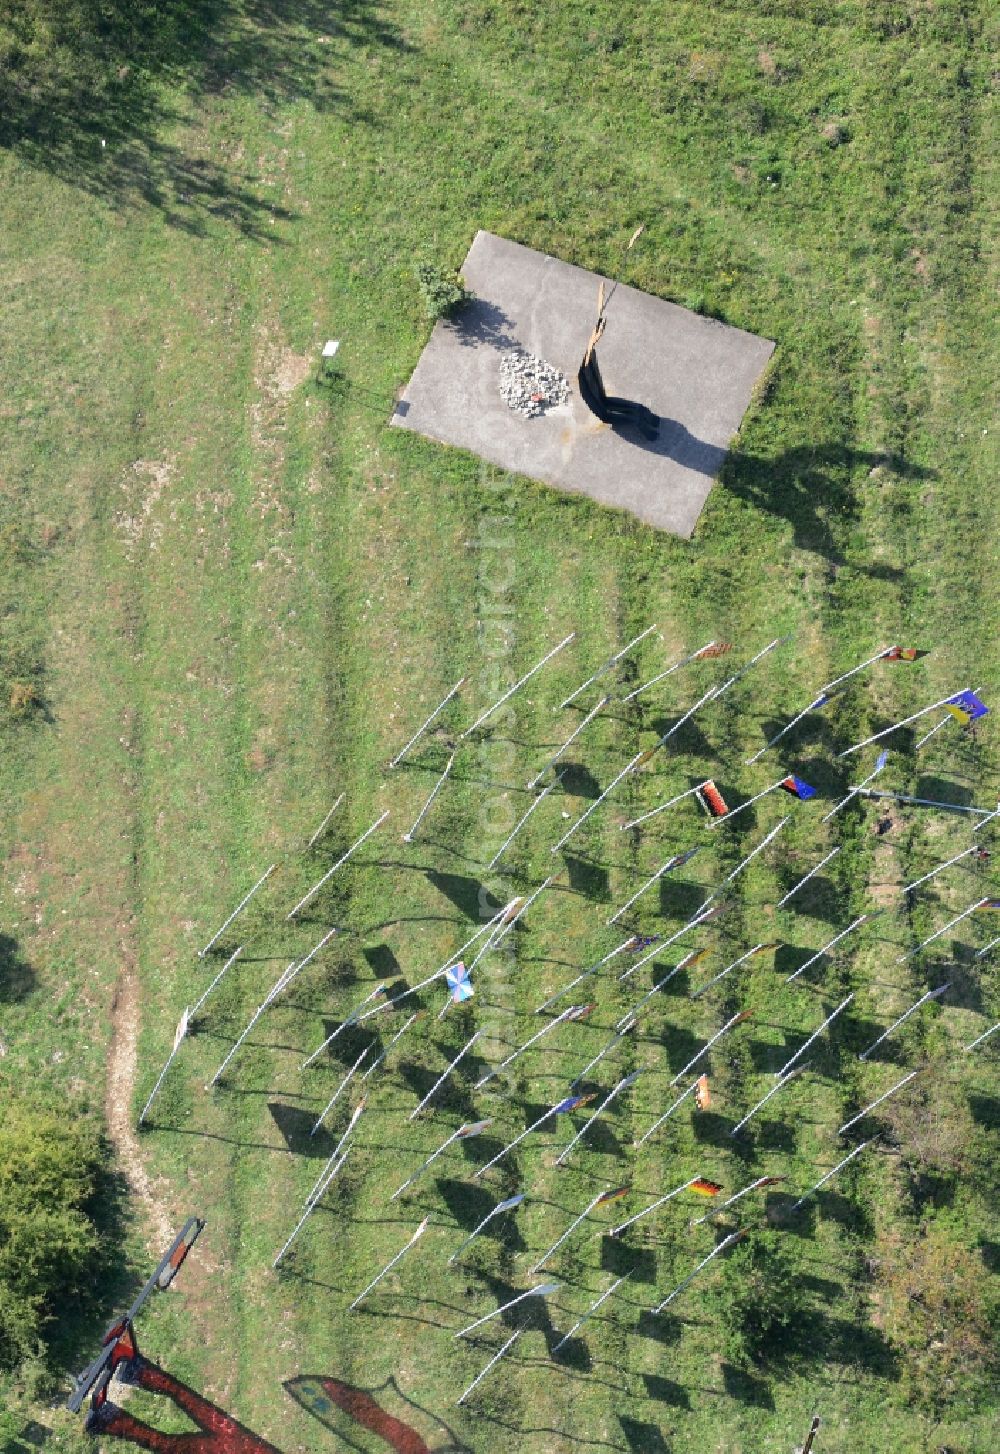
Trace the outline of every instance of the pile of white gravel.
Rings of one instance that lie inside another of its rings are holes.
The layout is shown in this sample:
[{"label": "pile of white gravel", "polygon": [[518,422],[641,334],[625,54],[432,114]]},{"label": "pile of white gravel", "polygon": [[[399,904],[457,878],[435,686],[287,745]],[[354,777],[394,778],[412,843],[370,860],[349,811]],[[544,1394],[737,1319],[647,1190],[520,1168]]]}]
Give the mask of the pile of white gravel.
[{"label": "pile of white gravel", "polygon": [[562,373],[544,360],[520,350],[505,353],[500,364],[500,393],[510,409],[526,418],[539,417],[549,409],[568,402],[570,385]]}]

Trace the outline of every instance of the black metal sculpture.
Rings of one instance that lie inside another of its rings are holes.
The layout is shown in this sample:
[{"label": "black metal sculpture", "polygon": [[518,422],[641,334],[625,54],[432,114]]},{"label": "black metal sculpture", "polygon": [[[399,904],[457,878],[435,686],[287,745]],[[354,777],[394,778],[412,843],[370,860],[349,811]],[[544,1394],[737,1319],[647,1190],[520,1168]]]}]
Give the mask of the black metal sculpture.
[{"label": "black metal sculpture", "polygon": [[[605,284],[601,281],[598,298],[598,316],[577,376],[578,388],[584,403],[598,419],[614,428],[632,426],[648,442],[656,441],[659,431],[659,421],[656,415],[643,404],[607,394],[597,359],[596,346],[604,332],[607,319],[607,309],[618,285],[616,280],[606,301],[604,294]],[[625,250],[627,254],[644,229],[641,225],[633,234]]]}]

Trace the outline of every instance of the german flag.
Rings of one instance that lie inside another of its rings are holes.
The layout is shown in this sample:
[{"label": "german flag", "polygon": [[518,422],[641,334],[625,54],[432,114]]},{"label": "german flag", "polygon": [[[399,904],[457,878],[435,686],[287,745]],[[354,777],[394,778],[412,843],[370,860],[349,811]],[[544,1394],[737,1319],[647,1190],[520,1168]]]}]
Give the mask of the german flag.
[{"label": "german flag", "polygon": [[719,1194],[723,1190],[722,1186],[706,1178],[696,1178],[690,1182],[687,1189],[701,1195],[713,1197]]},{"label": "german flag", "polygon": [[913,661],[921,659],[929,654],[929,650],[923,650],[915,648],[906,648],[894,645],[885,652],[883,659],[889,661]]},{"label": "german flag", "polygon": [[595,1206],[601,1206],[607,1203],[618,1200],[626,1196],[630,1190],[630,1186],[622,1186],[606,1191],[597,1200]]},{"label": "german flag", "polygon": [[730,810],[713,781],[708,780],[701,784],[697,791],[697,796],[699,800],[712,817],[719,818],[727,815]]}]

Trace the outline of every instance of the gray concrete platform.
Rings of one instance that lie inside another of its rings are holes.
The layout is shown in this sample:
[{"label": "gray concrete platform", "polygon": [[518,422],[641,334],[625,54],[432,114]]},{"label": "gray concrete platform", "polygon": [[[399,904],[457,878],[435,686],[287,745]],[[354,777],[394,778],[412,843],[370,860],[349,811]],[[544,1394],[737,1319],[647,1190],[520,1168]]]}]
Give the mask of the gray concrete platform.
[{"label": "gray concrete platform", "polygon": [[[658,440],[648,444],[633,430],[614,430],[596,420],[579,398],[575,379],[596,317],[599,276],[481,230],[476,236],[461,272],[473,296],[453,321],[438,323],[394,412],[391,423],[472,452],[505,469],[627,511],[654,526],[688,539],[775,344],[626,286],[616,291],[597,353],[607,393],[646,404],[661,420]],[[510,411],[498,392],[499,365],[504,352],[520,347],[556,365],[571,382],[570,403],[527,420]]]}]

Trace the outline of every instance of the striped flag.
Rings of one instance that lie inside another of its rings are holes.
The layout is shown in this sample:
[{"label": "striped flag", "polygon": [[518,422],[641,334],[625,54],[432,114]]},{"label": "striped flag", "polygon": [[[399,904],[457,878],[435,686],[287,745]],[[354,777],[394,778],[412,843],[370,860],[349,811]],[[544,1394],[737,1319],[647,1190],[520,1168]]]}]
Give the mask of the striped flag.
[{"label": "striped flag", "polygon": [[613,1201],[620,1199],[626,1196],[631,1188],[626,1185],[606,1191],[597,1198],[594,1204],[596,1206],[601,1206]]},{"label": "striped flag", "polygon": [[925,650],[914,648],[906,648],[898,646],[893,646],[884,653],[883,659],[889,661],[913,661],[921,659],[929,654],[929,650]]},{"label": "striped flag", "polygon": [[730,811],[721,794],[713,781],[707,780],[697,789],[696,796],[712,817],[719,818],[726,816]]},{"label": "striped flag", "polygon": [[694,653],[693,660],[699,660],[717,658],[729,653],[733,650],[733,644],[728,642],[714,642]]},{"label": "striped flag", "polygon": [[709,1080],[707,1074],[702,1074],[698,1079],[695,1085],[694,1094],[696,1104],[699,1110],[705,1110],[709,1108],[711,1104],[711,1098],[709,1088]]},{"label": "striped flag", "polygon": [[719,1194],[723,1190],[722,1186],[706,1178],[696,1178],[688,1184],[687,1189],[701,1195],[713,1197]]},{"label": "striped flag", "polygon": [[818,791],[792,772],[778,785],[801,800],[807,800],[817,795]]}]

